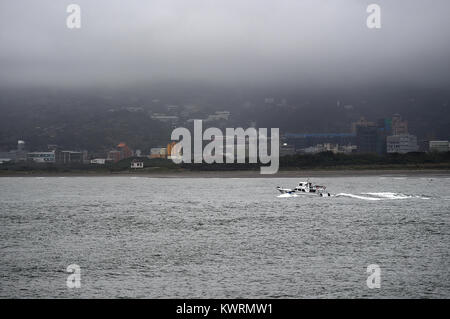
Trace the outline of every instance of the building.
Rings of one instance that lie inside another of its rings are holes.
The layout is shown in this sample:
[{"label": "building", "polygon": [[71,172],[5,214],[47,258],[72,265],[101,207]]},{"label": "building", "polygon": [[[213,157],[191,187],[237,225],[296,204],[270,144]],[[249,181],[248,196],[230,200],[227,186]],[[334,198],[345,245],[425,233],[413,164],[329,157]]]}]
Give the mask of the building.
[{"label": "building", "polygon": [[167,157],[168,159],[172,159],[172,152],[176,153],[174,152],[176,151],[175,147],[177,143],[176,142],[172,142],[166,145],[168,146],[166,147],[167,151]]},{"label": "building", "polygon": [[432,152],[449,152],[450,150],[449,140],[441,140],[439,141],[429,141],[429,151]]},{"label": "building", "polygon": [[373,125],[368,126],[356,126],[356,141],[357,149],[359,153],[377,153],[379,140],[379,132],[377,126]]},{"label": "building", "polygon": [[[352,123],[352,132],[356,133],[356,137],[358,148],[358,152],[363,153],[376,153],[382,155],[386,153],[388,148],[387,145],[387,136],[401,136],[408,135],[408,124],[406,120],[403,120],[399,114],[395,114],[390,118],[379,119],[376,123],[368,121],[363,117],[358,121]],[[393,148],[394,144],[391,145]]]},{"label": "building", "polygon": [[349,144],[350,145],[340,145],[339,148],[339,153],[342,153],[349,154],[357,152],[357,147],[358,146]]},{"label": "building", "polygon": [[387,153],[387,136],[389,136],[393,135],[392,132],[392,119],[390,118],[383,118],[377,120],[377,132],[376,153],[382,155],[383,155]]},{"label": "building", "polygon": [[71,151],[62,151],[59,150],[55,151],[56,161],[56,162],[60,164],[66,164],[64,165],[71,164],[84,164],[87,160],[87,152]]},{"label": "building", "polygon": [[336,154],[339,153],[344,153],[346,154],[355,152],[357,150],[357,146],[355,145],[341,145],[335,144],[326,143],[322,144],[318,144],[301,150],[302,153],[310,154],[314,154],[324,152],[331,152]]},{"label": "building", "polygon": [[140,169],[144,168],[144,162],[136,159],[135,158],[132,162],[131,160],[131,168],[134,169]]},{"label": "building", "polygon": [[106,159],[104,158],[98,158],[94,159],[91,159],[90,163],[93,164],[104,165],[106,163]]},{"label": "building", "polygon": [[210,115],[208,115],[207,119],[203,120],[206,122],[212,121],[227,120],[225,121],[229,120],[229,118],[231,114],[229,111],[216,111],[214,114]]},{"label": "building", "polygon": [[120,151],[118,150],[111,150],[113,151],[109,151],[107,155],[107,160],[109,161],[116,162],[120,161],[122,156]]},{"label": "building", "polygon": [[387,137],[388,136],[392,135],[392,120],[389,118],[378,119],[376,123],[367,121],[363,118],[358,122],[353,123],[352,129],[356,129],[356,144],[358,148],[357,151],[360,153],[375,153],[381,155],[386,154],[387,144],[386,145]]},{"label": "building", "polygon": [[282,137],[283,143],[287,143],[288,145],[293,146],[296,150],[300,150],[309,147],[317,145],[326,143],[344,145],[354,145],[356,142],[356,134],[350,133],[306,133],[302,134],[298,133],[285,133]]},{"label": "building", "polygon": [[404,134],[402,135],[398,135],[388,136],[387,139],[387,153],[402,153],[417,152],[418,150],[417,137],[413,135],[408,134]]},{"label": "building", "polygon": [[151,116],[152,119],[167,123],[173,123],[171,124],[178,122],[179,118],[178,116],[172,115],[168,115],[160,113],[153,113]]},{"label": "building", "polygon": [[383,119],[378,119],[377,123],[377,127],[382,130],[383,130],[387,138],[388,135],[389,136],[393,135],[392,132],[392,119],[390,118],[381,118]]},{"label": "building", "polygon": [[160,148],[151,148],[150,153],[150,158],[167,158],[167,148],[163,148],[159,147]]},{"label": "building", "polygon": [[25,141],[21,140],[18,140],[17,151],[25,151]]},{"label": "building", "polygon": [[0,164],[11,162],[13,160],[10,158],[4,157],[3,158],[2,153],[0,153]]},{"label": "building", "polygon": [[109,160],[115,162],[128,158],[133,157],[133,151],[123,142],[122,142],[117,145],[116,149],[108,152],[107,160]]},{"label": "building", "polygon": [[182,155],[182,151],[181,147],[176,143],[178,142],[172,142],[167,145],[167,159],[171,159],[173,160],[177,159],[181,159]]},{"label": "building", "polygon": [[27,159],[30,161],[37,163],[55,163],[56,161],[55,152],[53,151],[51,152],[31,152],[27,154]]},{"label": "building", "polygon": [[286,144],[288,143],[284,143],[280,146],[279,155],[279,156],[294,155],[296,152],[295,147],[291,145]]},{"label": "building", "polygon": [[358,126],[359,127],[370,127],[375,126],[375,123],[370,121],[368,121],[364,118],[366,117],[362,117],[357,121],[353,122],[351,125],[351,132],[354,134],[356,134]]},{"label": "building", "polygon": [[396,136],[397,135],[407,135],[408,133],[408,123],[406,120],[402,120],[401,116],[398,114],[394,114],[392,117],[391,123],[392,127],[392,135]]},{"label": "building", "polygon": [[168,112],[171,113],[175,113],[179,110],[179,106],[177,105],[167,105],[167,107],[166,107]]},{"label": "building", "polygon": [[[217,111],[213,114],[210,114],[206,119],[202,119],[203,122],[222,121],[228,121],[231,114],[229,111]],[[191,123],[195,121],[196,120],[200,120],[197,118],[190,118],[186,120],[187,123]]]},{"label": "building", "polygon": [[18,140],[17,146],[17,150],[12,150],[8,152],[0,152],[0,163],[8,162],[12,161],[13,162],[27,161],[27,153],[25,147],[25,142],[22,140]]}]

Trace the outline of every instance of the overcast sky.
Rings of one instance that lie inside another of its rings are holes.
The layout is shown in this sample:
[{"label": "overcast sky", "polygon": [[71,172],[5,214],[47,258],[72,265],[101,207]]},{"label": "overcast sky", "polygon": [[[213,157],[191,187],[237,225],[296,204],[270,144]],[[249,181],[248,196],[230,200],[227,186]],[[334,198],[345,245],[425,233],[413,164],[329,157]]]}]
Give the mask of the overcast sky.
[{"label": "overcast sky", "polygon": [[[317,86],[321,87],[365,85],[385,83],[405,85],[410,84],[428,87],[445,87],[450,85],[450,0],[169,0],[0,0],[0,86],[125,86],[169,81],[248,84]],[[382,10],[382,29],[371,30],[366,27],[366,6],[371,3],[378,3]],[[80,4],[82,12],[82,28],[77,30],[66,28],[66,7],[72,3]]]}]

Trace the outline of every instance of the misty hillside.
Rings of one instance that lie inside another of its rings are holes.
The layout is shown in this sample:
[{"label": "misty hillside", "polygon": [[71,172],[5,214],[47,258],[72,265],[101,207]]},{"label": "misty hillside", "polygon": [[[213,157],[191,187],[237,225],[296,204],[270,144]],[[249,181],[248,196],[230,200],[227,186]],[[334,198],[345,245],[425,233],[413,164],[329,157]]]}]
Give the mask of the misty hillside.
[{"label": "misty hillside", "polygon": [[[165,89],[125,91],[101,91],[81,92],[34,90],[10,90],[1,92],[0,101],[0,150],[14,149],[18,139],[25,139],[30,150],[45,150],[48,144],[55,144],[67,149],[87,150],[91,152],[109,150],[122,140],[135,149],[142,149],[145,153],[152,147],[163,146],[168,142],[173,128],[171,124],[152,119],[151,115],[155,113],[176,114],[180,119],[176,126],[186,126],[186,120],[190,118],[205,118],[214,111],[227,110],[231,112],[229,121],[211,122],[207,126],[230,127],[248,127],[252,122],[256,122],[257,127],[279,127],[281,132],[302,133],[349,132],[351,122],[363,116],[370,120],[386,117],[398,112],[409,121],[410,133],[418,135],[419,139],[431,138],[446,139],[450,138],[450,91],[428,89],[400,90],[388,89],[356,93],[349,90],[312,91],[303,89],[296,90],[226,89],[200,87],[187,89]],[[168,111],[168,107],[176,105],[176,111]]]}]

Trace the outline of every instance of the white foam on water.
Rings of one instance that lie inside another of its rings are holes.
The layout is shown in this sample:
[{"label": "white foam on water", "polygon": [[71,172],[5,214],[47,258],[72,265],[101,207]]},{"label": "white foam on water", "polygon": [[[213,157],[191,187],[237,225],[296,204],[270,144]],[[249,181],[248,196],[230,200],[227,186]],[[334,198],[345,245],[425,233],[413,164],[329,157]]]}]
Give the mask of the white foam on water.
[{"label": "white foam on water", "polygon": [[356,195],[355,194],[341,193],[334,196],[341,196],[354,198],[359,199],[375,201],[382,200],[396,200],[400,199],[400,200],[416,198],[419,199],[429,199],[431,198],[417,195],[411,196],[413,195],[407,195],[399,193],[387,192],[366,192],[360,194],[365,195],[369,195],[370,197],[366,196]]},{"label": "white foam on water", "polygon": [[[330,196],[333,197],[346,197],[358,199],[371,201],[390,200],[395,200],[416,199],[430,199],[432,198],[418,195],[408,195],[400,193],[388,192],[366,192],[359,194],[341,193]],[[300,195],[295,194],[291,194],[285,193],[276,197],[283,198],[297,197]],[[363,196],[367,194],[369,196]],[[443,198],[447,200],[449,199]],[[324,196],[327,197],[329,196]]]},{"label": "white foam on water", "polygon": [[385,192],[380,192],[378,193],[362,193],[368,195],[380,197],[388,199],[408,199],[412,198],[423,199],[430,199],[430,197],[423,196],[419,195],[408,195],[399,193]]},{"label": "white foam on water", "polygon": [[427,200],[432,199],[430,197],[420,196],[414,196],[414,198],[423,199]]},{"label": "white foam on water", "polygon": [[286,194],[281,194],[278,196],[276,197],[281,198],[295,197],[299,197],[298,196],[297,194],[292,194],[284,193]]},{"label": "white foam on water", "polygon": [[337,197],[349,197],[359,199],[374,201],[382,200],[382,198],[369,197],[352,194],[344,193],[340,193],[335,195]]},{"label": "white foam on water", "polygon": [[364,193],[362,194],[369,195],[383,198],[390,199],[405,199],[412,198],[412,196],[402,194],[398,193],[386,192],[371,192],[367,193]]}]

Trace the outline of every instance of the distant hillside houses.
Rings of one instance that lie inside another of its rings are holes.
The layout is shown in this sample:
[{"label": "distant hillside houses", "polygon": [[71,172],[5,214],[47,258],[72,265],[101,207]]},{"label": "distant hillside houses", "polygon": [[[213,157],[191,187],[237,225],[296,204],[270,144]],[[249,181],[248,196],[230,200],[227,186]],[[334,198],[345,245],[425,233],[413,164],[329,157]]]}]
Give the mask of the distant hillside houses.
[{"label": "distant hillside houses", "polygon": [[151,116],[152,119],[157,120],[163,122],[178,122],[179,120],[179,116],[173,115],[169,115],[161,113],[153,113]]},{"label": "distant hillside houses", "polygon": [[[228,121],[231,115],[231,112],[227,111],[217,111],[213,114],[208,115],[206,119],[202,119],[203,122],[223,121]],[[198,119],[187,119],[188,124],[189,123],[193,122]]]}]

